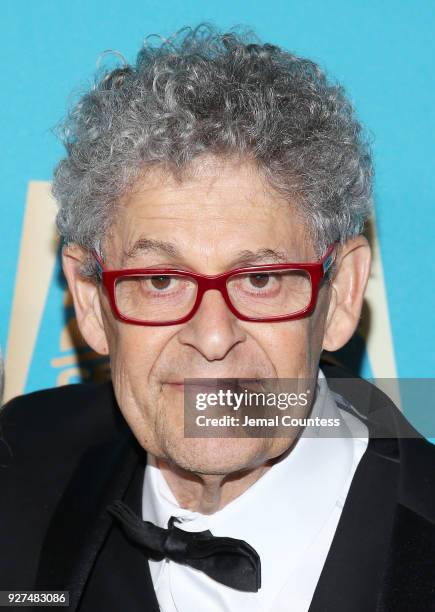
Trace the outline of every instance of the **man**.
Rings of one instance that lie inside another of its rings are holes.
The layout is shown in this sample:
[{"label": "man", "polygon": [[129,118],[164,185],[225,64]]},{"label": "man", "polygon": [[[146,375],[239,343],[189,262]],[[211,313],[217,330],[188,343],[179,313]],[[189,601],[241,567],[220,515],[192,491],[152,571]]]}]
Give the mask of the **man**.
[{"label": "man", "polygon": [[[337,351],[352,337],[358,323],[370,267],[370,247],[361,233],[370,211],[372,170],[369,152],[351,107],[340,86],[329,83],[316,64],[279,49],[201,27],[155,47],[145,44],[134,67],[127,65],[103,75],[72,111],[63,131],[67,154],[56,169],[53,191],[59,203],[58,228],[64,239],[63,264],[81,332],[94,351],[110,356],[112,383],[96,387],[78,385],[35,393],[12,401],[2,412],[3,437],[10,449],[2,463],[2,589],[68,590],[69,609],[82,611],[197,610],[391,611],[435,609],[434,554],[435,533],[434,450],[390,405],[392,434],[379,436],[376,415],[387,399],[361,380],[362,390],[343,397],[332,390],[333,380],[347,375],[339,369],[319,365],[321,351]],[[320,426],[292,429],[286,434],[185,436],[184,402],[189,379],[279,381],[311,381],[312,398],[298,416],[337,421],[338,435],[322,436]]]}]

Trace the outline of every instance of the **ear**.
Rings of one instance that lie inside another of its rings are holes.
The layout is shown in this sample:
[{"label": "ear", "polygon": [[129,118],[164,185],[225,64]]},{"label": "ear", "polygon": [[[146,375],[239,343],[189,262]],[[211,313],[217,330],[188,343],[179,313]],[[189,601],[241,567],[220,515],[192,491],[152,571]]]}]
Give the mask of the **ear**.
[{"label": "ear", "polygon": [[366,238],[361,235],[347,241],[341,248],[337,259],[335,272],[331,283],[330,298],[326,320],[323,342],[323,349],[333,352],[339,349],[347,343],[356,329],[360,318],[364,296],[370,272],[371,256],[370,247]]},{"label": "ear", "polygon": [[88,252],[76,244],[65,245],[62,254],[62,263],[63,269],[73,300],[78,326],[87,344],[98,353],[104,355],[108,355],[108,343],[103,321],[101,309],[100,293],[98,285],[94,279],[85,277],[81,274],[81,270],[89,256]]}]

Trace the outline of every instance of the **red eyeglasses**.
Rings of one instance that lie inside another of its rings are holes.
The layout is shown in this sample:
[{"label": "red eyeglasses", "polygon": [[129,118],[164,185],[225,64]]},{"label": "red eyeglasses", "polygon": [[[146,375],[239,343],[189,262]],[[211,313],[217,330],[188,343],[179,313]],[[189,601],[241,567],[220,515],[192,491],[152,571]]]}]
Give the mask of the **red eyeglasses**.
[{"label": "red eyeglasses", "polygon": [[217,275],[206,275],[169,268],[139,268],[119,270],[107,270],[98,252],[92,251],[100,270],[103,284],[108,294],[113,313],[120,320],[130,324],[156,326],[181,324],[190,320],[198,310],[205,292],[211,290],[219,290],[229,310],[241,320],[252,322],[275,322],[299,319],[309,315],[315,307],[320,283],[333,263],[334,243],[330,246],[322,259],[313,263],[288,263],[239,268]]}]

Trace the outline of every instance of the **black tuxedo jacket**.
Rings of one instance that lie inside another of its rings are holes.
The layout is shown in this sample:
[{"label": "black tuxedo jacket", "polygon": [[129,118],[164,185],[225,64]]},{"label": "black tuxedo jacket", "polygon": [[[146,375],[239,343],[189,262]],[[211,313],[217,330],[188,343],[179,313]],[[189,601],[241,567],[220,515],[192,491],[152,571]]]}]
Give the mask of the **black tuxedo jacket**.
[{"label": "black tuxedo jacket", "polygon": [[[146,560],[141,550],[128,542],[104,508],[115,499],[125,499],[140,516],[142,484],[147,455],[139,446],[119,410],[110,382],[99,386],[75,385],[33,393],[13,400],[2,409],[0,420],[0,590],[66,590],[71,595],[68,610],[83,612],[158,612],[158,606]],[[381,394],[376,390],[369,407],[357,405],[358,398],[347,398],[360,411],[364,411],[370,434],[369,445],[357,469],[325,564],[313,597],[310,612],[435,612],[435,448],[421,437],[380,439],[376,437],[376,404]],[[322,363],[322,368],[331,385],[333,378],[347,375],[343,370]],[[394,420],[398,428],[413,429],[392,404]],[[372,395],[374,388],[364,382]]]}]

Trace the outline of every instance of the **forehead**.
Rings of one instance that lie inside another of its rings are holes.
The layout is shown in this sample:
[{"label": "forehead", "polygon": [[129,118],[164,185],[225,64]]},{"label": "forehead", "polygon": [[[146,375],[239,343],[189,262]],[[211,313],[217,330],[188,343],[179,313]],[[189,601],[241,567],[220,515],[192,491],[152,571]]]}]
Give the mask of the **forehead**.
[{"label": "forehead", "polygon": [[118,208],[117,216],[111,231],[110,249],[121,264],[128,258],[156,254],[160,244],[166,257],[182,257],[200,258],[205,262],[226,265],[228,258],[242,251],[278,251],[290,260],[310,256],[312,251],[300,210],[295,201],[288,200],[273,190],[253,164],[209,158],[191,166],[181,179],[159,168],[154,169],[139,180]]}]

